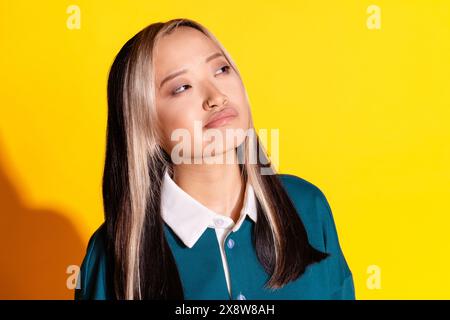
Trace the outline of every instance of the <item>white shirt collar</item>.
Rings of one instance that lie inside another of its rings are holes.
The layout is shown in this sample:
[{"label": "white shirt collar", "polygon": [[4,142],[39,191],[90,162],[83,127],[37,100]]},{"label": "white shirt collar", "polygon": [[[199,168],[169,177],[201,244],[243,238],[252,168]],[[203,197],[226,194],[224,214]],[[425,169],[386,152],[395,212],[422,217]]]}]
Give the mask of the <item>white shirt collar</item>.
[{"label": "white shirt collar", "polygon": [[[244,204],[237,222],[236,223],[229,217],[216,213],[202,204],[187,193],[175,183],[166,170],[164,175],[161,192],[161,214],[163,219],[182,241],[187,247],[192,248],[197,241],[208,227],[215,228],[232,228],[232,231],[238,231],[247,214],[255,223],[257,219],[257,209],[254,191],[250,183],[247,183],[244,198]],[[221,221],[225,223],[220,224]]]}]

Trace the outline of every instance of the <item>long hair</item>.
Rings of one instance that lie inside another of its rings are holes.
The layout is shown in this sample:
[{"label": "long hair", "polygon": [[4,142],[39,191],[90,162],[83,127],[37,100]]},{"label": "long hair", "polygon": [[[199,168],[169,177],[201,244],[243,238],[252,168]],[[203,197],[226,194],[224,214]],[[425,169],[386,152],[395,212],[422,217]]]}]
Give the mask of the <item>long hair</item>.
[{"label": "long hair", "polygon": [[[158,22],[147,26],[126,42],[117,55],[109,71],[107,91],[108,109],[106,153],[102,187],[106,229],[106,246],[111,266],[115,299],[184,299],[183,288],[174,258],[164,234],[164,226],[161,214],[161,188],[165,169],[173,173],[173,164],[169,155],[160,145],[161,133],[155,108],[155,82],[153,52],[159,38],[174,31],[179,26],[192,27],[202,32],[219,46],[227,60],[242,80],[240,73],[227,51],[209,31],[199,23],[189,19],[174,19],[164,23]],[[258,209],[253,241],[258,259],[270,277],[264,287],[276,290],[301,276],[308,265],[321,261],[329,255],[310,246],[305,228],[292,202],[276,174],[261,174],[262,168],[274,170],[257,135],[255,148],[263,153],[256,157],[256,163],[248,160],[253,149],[247,136],[239,147],[244,151],[244,160],[240,166],[242,178],[254,188]]]}]

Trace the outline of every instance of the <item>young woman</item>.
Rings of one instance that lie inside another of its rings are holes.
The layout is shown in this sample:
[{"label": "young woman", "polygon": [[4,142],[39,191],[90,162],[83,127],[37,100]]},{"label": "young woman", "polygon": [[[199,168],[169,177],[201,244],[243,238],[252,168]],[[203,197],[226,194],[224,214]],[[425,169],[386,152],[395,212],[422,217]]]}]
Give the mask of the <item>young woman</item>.
[{"label": "young woman", "polygon": [[[248,97],[238,69],[225,49],[205,27],[191,19],[175,19],[164,23],[154,23],[140,31],[123,46],[111,67],[108,82],[108,112],[106,156],[103,180],[103,194],[105,221],[91,237],[81,268],[75,298],[80,299],[355,299],[352,274],[343,255],[329,204],[320,189],[302,178],[287,174],[276,174],[254,129]],[[253,133],[226,138],[229,131]]]}]

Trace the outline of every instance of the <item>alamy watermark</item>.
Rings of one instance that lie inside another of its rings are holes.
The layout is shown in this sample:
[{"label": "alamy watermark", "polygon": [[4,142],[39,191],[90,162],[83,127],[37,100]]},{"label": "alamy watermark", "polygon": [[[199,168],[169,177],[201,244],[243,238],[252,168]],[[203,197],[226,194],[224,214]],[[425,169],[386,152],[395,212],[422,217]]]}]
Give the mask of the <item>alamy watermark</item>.
[{"label": "alamy watermark", "polygon": [[[236,163],[243,164],[247,158],[247,162],[251,164],[257,164],[259,158],[259,162],[263,165],[273,164],[275,170],[278,170],[279,162],[279,129],[270,129],[270,156],[264,151],[264,145],[269,146],[268,136],[268,129],[260,129],[257,136],[254,128],[244,129],[227,128],[223,131],[213,127],[204,132],[203,131],[202,121],[194,121],[194,138],[187,128],[180,128],[173,130],[170,139],[178,142],[173,148],[171,152],[171,159],[174,164],[232,164]],[[237,149],[237,157],[231,152],[222,152],[231,149],[240,141],[242,142]],[[275,174],[270,168],[262,167],[261,174]],[[248,155],[245,157],[246,148],[244,148],[244,140],[248,138]],[[256,143],[259,136],[260,144]],[[208,144],[204,145],[205,141]]]}]

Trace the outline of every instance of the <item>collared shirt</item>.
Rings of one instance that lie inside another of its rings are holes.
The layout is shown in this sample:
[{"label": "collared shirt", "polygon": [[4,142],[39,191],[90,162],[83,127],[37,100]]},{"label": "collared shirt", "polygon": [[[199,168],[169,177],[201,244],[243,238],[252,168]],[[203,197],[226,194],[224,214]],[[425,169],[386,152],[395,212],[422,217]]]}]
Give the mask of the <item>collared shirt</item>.
[{"label": "collared shirt", "polygon": [[[278,174],[277,177],[291,200],[306,230],[310,244],[317,249],[330,254],[326,259],[308,266],[305,272],[298,278],[276,290],[266,287],[270,276],[260,263],[255,247],[255,228],[257,224],[250,218],[248,212],[244,209],[238,224],[234,227],[239,229],[234,232],[224,232],[225,254],[230,278],[231,295],[226,281],[220,252],[224,247],[219,245],[220,241],[216,227],[210,228],[209,218],[195,220],[199,225],[192,223],[185,215],[182,221],[190,227],[178,228],[180,236],[173,231],[167,223],[163,223],[164,235],[175,260],[179,278],[183,287],[183,296],[185,300],[257,300],[348,299],[355,299],[353,276],[340,245],[337,230],[330,206],[323,192],[315,185],[299,177],[288,174]],[[104,222],[93,234],[88,243],[85,257],[82,262],[75,292],[75,299],[110,299],[114,300],[113,257],[109,256],[106,249],[107,233],[106,226]],[[250,208],[252,201],[249,192],[246,196],[248,200],[243,208]],[[184,233],[180,230],[194,230],[194,234]],[[195,212],[211,213],[206,210],[200,210]],[[183,241],[192,246],[187,246]],[[209,221],[207,227],[205,221]]]},{"label": "collared shirt", "polygon": [[[205,206],[187,193],[177,185],[166,170],[163,180],[161,198],[161,214],[163,219],[166,223],[184,243],[187,247],[192,248],[208,227],[215,230],[220,249],[225,276],[229,293],[231,294],[230,277],[224,246],[225,246],[224,240],[229,233],[239,230],[247,214],[255,223],[257,220],[257,213],[256,200],[253,188],[249,182],[246,185],[244,196],[244,203],[238,219],[236,223],[230,217],[219,214]],[[232,241],[226,243],[230,247],[234,245]]]}]

